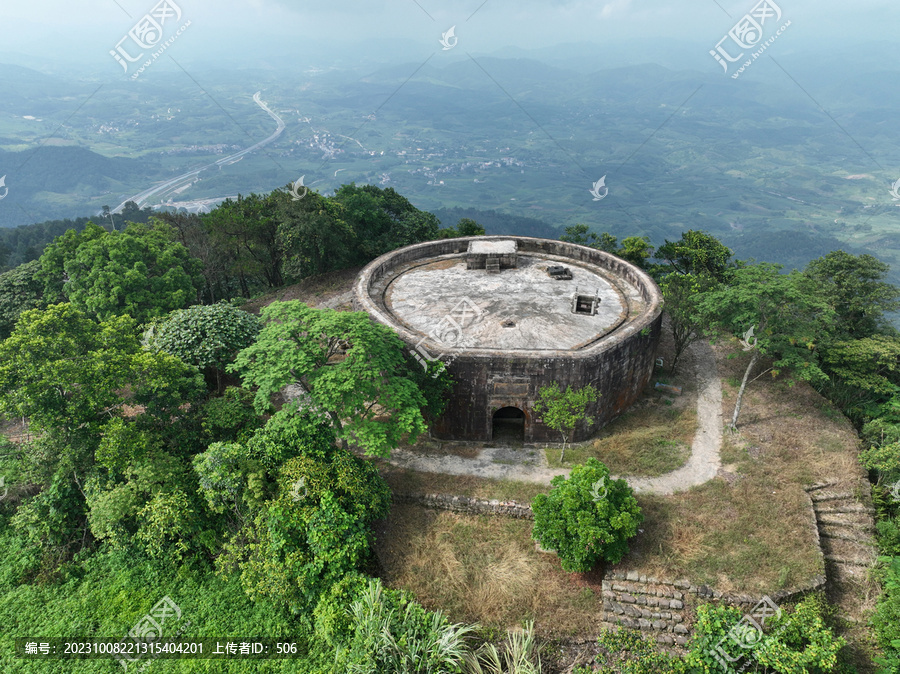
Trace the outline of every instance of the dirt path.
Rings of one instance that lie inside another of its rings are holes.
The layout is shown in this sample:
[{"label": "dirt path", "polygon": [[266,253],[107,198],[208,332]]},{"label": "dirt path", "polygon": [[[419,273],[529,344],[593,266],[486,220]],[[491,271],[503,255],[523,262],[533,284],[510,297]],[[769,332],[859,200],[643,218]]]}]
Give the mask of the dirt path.
[{"label": "dirt path", "polygon": [[[698,428],[693,441],[691,455],[685,465],[670,473],[654,478],[630,478],[622,475],[637,492],[660,494],[669,494],[701,484],[715,477],[719,469],[723,427],[721,386],[712,349],[706,342],[693,345],[699,391],[697,409]],[[438,455],[399,449],[393,452],[388,460],[395,465],[418,471],[549,484],[555,475],[569,475],[570,469],[549,469],[543,449],[535,447],[517,449],[510,447],[492,447],[481,449],[475,458],[465,458],[449,454]]]}]

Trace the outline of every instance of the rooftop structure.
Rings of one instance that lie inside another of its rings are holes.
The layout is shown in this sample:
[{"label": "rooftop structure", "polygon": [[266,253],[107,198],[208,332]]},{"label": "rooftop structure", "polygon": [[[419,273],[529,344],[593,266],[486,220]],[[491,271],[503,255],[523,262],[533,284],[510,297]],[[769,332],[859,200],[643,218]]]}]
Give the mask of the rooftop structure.
[{"label": "rooftop structure", "polygon": [[516,418],[524,441],[558,439],[558,435],[547,427],[533,409],[540,387],[555,381],[563,388],[593,384],[603,395],[588,412],[598,427],[625,409],[641,392],[652,373],[661,320],[661,294],[651,279],[638,268],[608,253],[576,244],[526,237],[471,237],[418,244],[394,251],[370,263],[360,274],[355,289],[354,305],[396,330],[423,367],[430,360],[441,359],[456,380],[446,411],[432,431],[444,439],[491,439],[497,430],[497,419]]}]

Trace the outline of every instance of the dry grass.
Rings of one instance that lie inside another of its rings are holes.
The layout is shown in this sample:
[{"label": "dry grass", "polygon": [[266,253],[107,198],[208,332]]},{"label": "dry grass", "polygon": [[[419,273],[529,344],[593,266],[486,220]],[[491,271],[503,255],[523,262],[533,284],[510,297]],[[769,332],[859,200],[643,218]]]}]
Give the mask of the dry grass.
[{"label": "dry grass", "polygon": [[454,621],[478,622],[488,627],[513,628],[525,620],[534,619],[539,633],[544,637],[597,633],[602,600],[598,592],[576,586],[571,575],[562,571],[555,555],[537,552],[530,537],[532,522],[498,517],[476,516],[434,511],[411,505],[394,505],[389,518],[376,526],[376,553],[382,569],[382,578],[389,586],[409,589],[427,608],[444,610]]},{"label": "dry grass", "polygon": [[434,494],[450,494],[485,499],[514,500],[527,505],[537,493],[545,493],[550,487],[536,483],[489,479],[468,475],[449,475],[438,473],[427,473],[410,470],[394,466],[384,461],[376,460],[380,472],[395,493]]},{"label": "dry grass", "polygon": [[262,308],[275,301],[284,301],[299,300],[311,306],[316,306],[345,292],[351,290],[362,267],[356,267],[336,271],[305,279],[299,283],[284,287],[262,296],[246,302],[241,308],[253,314],[258,314]]},{"label": "dry grass", "polygon": [[[588,457],[595,457],[608,466],[614,475],[658,476],[679,468],[685,463],[690,454],[690,447],[697,425],[695,407],[683,407],[667,406],[659,401],[652,405],[624,414],[607,425],[596,439],[569,447],[566,452],[566,466],[584,463]],[[551,467],[559,467],[560,450],[556,448],[546,450],[548,462]]]}]

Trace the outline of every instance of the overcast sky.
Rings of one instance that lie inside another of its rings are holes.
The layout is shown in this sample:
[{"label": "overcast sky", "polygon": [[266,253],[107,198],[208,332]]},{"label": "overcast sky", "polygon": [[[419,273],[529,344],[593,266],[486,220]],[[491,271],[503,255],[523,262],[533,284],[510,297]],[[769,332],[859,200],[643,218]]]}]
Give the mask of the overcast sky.
[{"label": "overcast sky", "polygon": [[[275,58],[285,67],[300,68],[315,55],[330,58],[343,52],[353,59],[371,43],[377,59],[406,58],[410,48],[441,51],[440,34],[453,26],[463,52],[500,54],[509,47],[525,49],[575,42],[593,42],[604,45],[625,44],[638,61],[646,51],[646,61],[661,61],[658,45],[675,41],[694,44],[703,56],[755,4],[753,0],[392,0],[175,0],[182,13],[181,22],[192,22],[171,52],[183,59],[225,64]],[[4,2],[0,32],[0,61],[27,61],[40,69],[64,69],[68,63],[117,70],[109,51],[155,4],[154,0],[35,0],[31,2]],[[900,23],[900,3],[887,0],[774,0],[791,23],[790,41],[782,40],[780,49],[817,49],[835,54],[866,41],[896,41],[896,30]]]}]

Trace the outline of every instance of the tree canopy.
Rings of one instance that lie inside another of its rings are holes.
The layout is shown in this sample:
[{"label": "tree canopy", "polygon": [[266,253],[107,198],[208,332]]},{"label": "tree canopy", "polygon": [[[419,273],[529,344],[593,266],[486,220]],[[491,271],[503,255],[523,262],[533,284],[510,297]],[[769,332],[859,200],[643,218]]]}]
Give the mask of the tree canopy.
[{"label": "tree canopy", "polygon": [[422,411],[428,401],[417,385],[403,343],[392,329],[374,322],[365,312],[341,312],[325,309],[313,309],[298,301],[272,303],[261,311],[263,328],[254,344],[240,352],[230,371],[240,373],[246,385],[257,387],[256,406],[261,413],[269,409],[271,397],[290,384],[296,384],[302,393],[299,408],[311,410],[329,419],[338,438],[356,443],[371,454],[385,456],[406,436],[412,441],[426,429]]},{"label": "tree canopy", "polygon": [[108,232],[91,223],[80,233],[70,231],[48,246],[41,258],[41,277],[46,285],[46,295],[49,301],[61,296],[68,299],[74,306],[101,319],[128,314],[141,324],[195,301],[201,282],[200,272],[201,262],[191,257],[183,245],[174,240],[174,229],[157,221],[154,225],[130,224],[122,231]]}]

